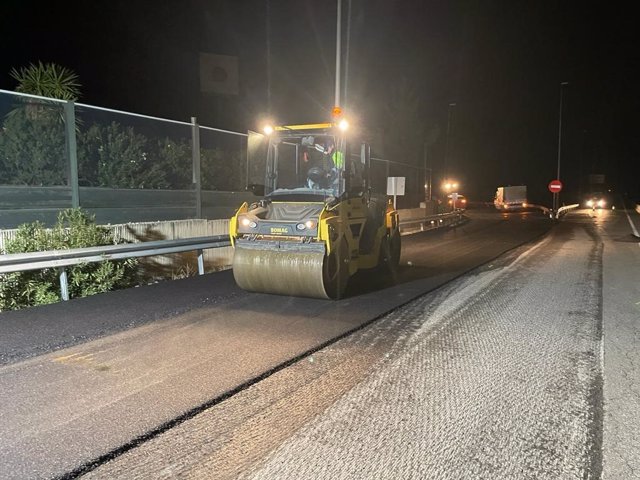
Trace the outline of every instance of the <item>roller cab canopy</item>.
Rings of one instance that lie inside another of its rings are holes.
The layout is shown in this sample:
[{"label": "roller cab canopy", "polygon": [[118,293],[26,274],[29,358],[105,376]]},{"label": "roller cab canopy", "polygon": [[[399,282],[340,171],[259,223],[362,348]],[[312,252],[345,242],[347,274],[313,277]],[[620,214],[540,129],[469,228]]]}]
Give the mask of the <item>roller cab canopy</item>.
[{"label": "roller cab canopy", "polygon": [[368,162],[368,147],[363,144],[353,148],[345,133],[331,124],[313,124],[275,127],[270,135],[249,131],[247,158],[249,174],[249,186],[259,195],[263,194],[273,200],[292,202],[328,201],[362,193],[368,188],[365,172]]}]

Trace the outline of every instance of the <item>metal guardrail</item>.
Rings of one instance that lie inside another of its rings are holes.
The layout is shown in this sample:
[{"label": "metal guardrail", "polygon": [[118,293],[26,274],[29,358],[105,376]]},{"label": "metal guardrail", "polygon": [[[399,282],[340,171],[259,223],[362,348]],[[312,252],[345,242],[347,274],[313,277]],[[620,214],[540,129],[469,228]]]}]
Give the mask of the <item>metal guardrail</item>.
[{"label": "metal guardrail", "polygon": [[[462,221],[464,210],[458,210],[453,212],[428,216],[414,219],[400,220],[401,233],[416,233],[422,231],[426,231],[456,224]],[[409,231],[407,231],[401,227],[409,225],[417,225],[420,227]]]},{"label": "metal guardrail", "polygon": [[551,210],[547,207],[543,205],[535,204],[527,204],[527,208],[532,208],[541,210],[544,215],[546,215],[550,214]]},{"label": "metal guardrail", "polygon": [[580,206],[579,204],[571,204],[573,205],[569,205],[561,207],[558,210],[555,217],[556,219],[567,212]]},{"label": "metal guardrail", "polygon": [[206,237],[198,237],[185,239],[165,240],[146,242],[61,250],[0,255],[0,273],[8,273],[53,268],[59,268],[59,277],[62,300],[69,300],[67,276],[65,267],[80,264],[140,257],[159,255],[189,251],[197,251],[198,259],[198,271],[200,275],[204,274],[204,260],[203,249],[225,247],[231,245],[228,234]]}]

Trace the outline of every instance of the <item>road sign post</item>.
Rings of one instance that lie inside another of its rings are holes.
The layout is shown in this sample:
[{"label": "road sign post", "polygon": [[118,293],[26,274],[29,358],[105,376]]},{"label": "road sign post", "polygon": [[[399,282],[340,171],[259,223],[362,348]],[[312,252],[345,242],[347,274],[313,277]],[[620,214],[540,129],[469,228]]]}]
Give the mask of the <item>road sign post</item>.
[{"label": "road sign post", "polygon": [[559,209],[559,194],[563,188],[563,184],[559,179],[555,179],[550,182],[548,186],[549,191],[553,194],[553,205],[552,210],[557,218],[557,213]]},{"label": "road sign post", "polygon": [[563,186],[562,182],[559,180],[553,180],[548,184],[548,188],[551,193],[558,193],[562,190]]},{"label": "road sign post", "polygon": [[399,194],[401,196],[405,195],[405,177],[387,177],[387,195],[393,195],[393,200],[394,210],[396,207],[396,198]]}]

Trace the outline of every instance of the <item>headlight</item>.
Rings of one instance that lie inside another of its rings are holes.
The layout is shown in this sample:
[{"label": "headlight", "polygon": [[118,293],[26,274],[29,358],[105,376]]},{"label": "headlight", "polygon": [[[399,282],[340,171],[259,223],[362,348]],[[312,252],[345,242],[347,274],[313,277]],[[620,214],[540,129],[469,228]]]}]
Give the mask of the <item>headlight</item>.
[{"label": "headlight", "polygon": [[598,206],[600,207],[604,207],[606,203],[605,201],[601,199],[601,200],[598,201]]},{"label": "headlight", "polygon": [[307,229],[311,230],[315,228],[317,223],[313,220],[309,220],[303,223],[300,223],[296,225],[296,229],[300,231],[303,231]]},{"label": "headlight", "polygon": [[589,207],[593,206],[593,200],[588,200],[586,203],[587,206]]},{"label": "headlight", "polygon": [[240,219],[240,223],[242,227],[256,228],[257,226],[256,222],[246,217],[244,217]]}]

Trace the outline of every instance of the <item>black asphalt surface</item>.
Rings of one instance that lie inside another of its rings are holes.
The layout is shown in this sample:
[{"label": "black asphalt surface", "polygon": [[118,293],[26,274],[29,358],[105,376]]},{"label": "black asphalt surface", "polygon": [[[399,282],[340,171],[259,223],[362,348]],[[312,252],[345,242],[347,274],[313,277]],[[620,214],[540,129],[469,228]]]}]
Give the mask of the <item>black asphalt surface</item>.
[{"label": "black asphalt surface", "polygon": [[639,238],[629,235],[631,221],[640,222],[640,217],[626,219],[627,212],[577,210],[567,215],[551,233],[396,309],[365,328],[309,355],[87,473],[89,479],[189,478],[194,479],[360,479],[364,478],[441,479],[637,479],[638,384],[637,361],[640,262]]},{"label": "black asphalt surface", "polygon": [[[404,236],[400,269],[394,278],[386,277],[366,271],[358,274],[351,280],[344,299],[338,302],[313,299],[283,297],[245,292],[236,286],[231,271],[226,271],[101,294],[45,306],[35,307],[18,311],[0,312],[0,365],[12,363],[34,356],[76,345],[115,333],[186,313],[222,307],[253,310],[257,304],[259,311],[268,311],[281,305],[285,298],[292,314],[299,311],[324,313],[328,309],[341,311],[357,318],[356,324],[368,317],[373,318],[482,264],[522,244],[533,240],[548,231],[552,224],[538,212],[500,214],[491,209],[468,211],[469,222],[456,228],[432,231]],[[378,295],[379,290],[390,289],[385,295]]]},{"label": "black asphalt surface", "polygon": [[6,420],[0,443],[0,478],[48,478],[54,476],[74,477],[92,469],[159,434],[289,364],[296,359],[326,345],[407,302],[495,259],[504,253],[545,234],[551,227],[549,220],[533,212],[504,215],[490,210],[469,212],[469,222],[456,228],[404,236],[401,266],[395,278],[382,278],[369,272],[354,277],[344,300],[332,301],[248,293],[236,288],[230,271],[74,300],[66,303],[0,314],[0,357],[5,365],[0,371],[0,418]]}]

